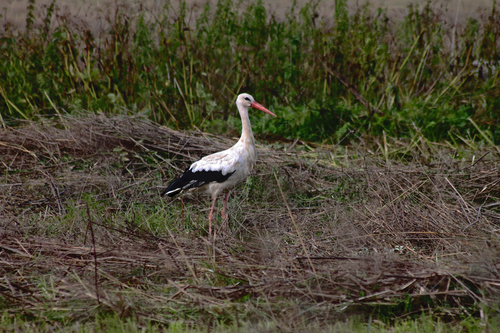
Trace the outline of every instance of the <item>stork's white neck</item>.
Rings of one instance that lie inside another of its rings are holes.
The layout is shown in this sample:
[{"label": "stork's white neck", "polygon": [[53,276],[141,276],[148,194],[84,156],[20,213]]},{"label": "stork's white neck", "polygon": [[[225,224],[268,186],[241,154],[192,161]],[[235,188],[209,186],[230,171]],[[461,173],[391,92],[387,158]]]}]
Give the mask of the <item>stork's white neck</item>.
[{"label": "stork's white neck", "polygon": [[241,105],[237,105],[240,115],[242,123],[242,131],[240,139],[240,142],[253,145],[256,143],[255,142],[249,118],[248,111],[248,107],[243,106]]}]

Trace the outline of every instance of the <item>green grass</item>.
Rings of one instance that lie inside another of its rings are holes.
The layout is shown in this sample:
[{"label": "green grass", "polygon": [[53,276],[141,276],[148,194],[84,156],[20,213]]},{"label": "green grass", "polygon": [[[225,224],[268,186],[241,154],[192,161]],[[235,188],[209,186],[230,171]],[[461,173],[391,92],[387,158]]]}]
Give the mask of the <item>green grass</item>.
[{"label": "green grass", "polygon": [[[104,332],[154,332],[177,333],[197,333],[206,332],[208,328],[186,325],[181,322],[172,322],[168,324],[160,324],[148,321],[141,322],[133,318],[124,319],[112,314],[101,314],[95,317],[94,321],[83,323],[74,323],[68,326],[59,325],[53,323],[49,324],[42,321],[38,323],[23,317],[12,318],[5,314],[0,318],[0,324],[3,330],[10,331],[22,331],[27,333],[36,332],[92,332],[97,330]],[[406,319],[397,320],[390,326],[377,319],[373,320],[371,316],[367,323],[356,317],[345,320],[340,320],[335,324],[326,326],[312,325],[294,328],[294,331],[312,331],[322,333],[342,333],[389,332],[396,333],[419,332],[425,333],[484,332],[487,326],[490,331],[498,329],[498,322],[492,321],[487,324],[480,319],[472,318],[465,319],[458,323],[449,324],[434,318],[430,315],[422,315],[415,319]],[[214,323],[210,330],[218,332],[277,332],[290,331],[286,328],[271,321],[256,321],[254,322],[244,322],[237,324]]]},{"label": "green grass", "polygon": [[[248,92],[280,116],[276,119],[262,118],[253,119],[258,134],[282,138],[347,143],[361,133],[379,136],[384,132],[391,137],[413,137],[418,134],[432,141],[452,140],[458,137],[480,137],[485,133],[498,145],[499,74],[498,65],[489,65],[500,60],[500,16],[494,1],[492,10],[455,28],[445,21],[442,11],[429,2],[419,7],[410,5],[402,18],[389,18],[383,7],[371,12],[364,3],[349,14],[345,0],[336,1],[334,18],[318,16],[317,2],[313,1],[300,8],[292,5],[283,20],[277,20],[258,0],[245,7],[239,1],[217,0],[215,11],[209,5],[197,10],[189,7],[182,1],[173,5],[168,2],[155,13],[144,7],[132,10],[124,4],[96,12],[96,16],[81,24],[57,11],[56,0],[49,6],[40,8],[31,0],[28,5],[26,30],[9,25],[6,11],[4,28],[0,35],[0,80],[0,120],[3,126],[16,123],[16,119],[33,119],[50,114],[60,118],[64,113],[78,114],[84,111],[111,114],[142,114],[159,123],[178,128],[199,128],[216,132],[238,129],[239,123],[233,102],[237,93]],[[97,32],[96,26],[107,27]]]}]

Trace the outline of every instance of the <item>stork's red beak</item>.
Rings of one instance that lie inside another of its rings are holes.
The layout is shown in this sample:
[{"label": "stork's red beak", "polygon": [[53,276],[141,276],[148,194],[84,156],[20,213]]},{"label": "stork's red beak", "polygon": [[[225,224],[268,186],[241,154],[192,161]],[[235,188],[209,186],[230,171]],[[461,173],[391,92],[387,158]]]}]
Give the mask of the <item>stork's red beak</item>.
[{"label": "stork's red beak", "polygon": [[262,111],[275,117],[277,117],[276,115],[266,108],[260,104],[256,102],[252,102],[254,103],[251,103],[251,107],[258,109]]}]

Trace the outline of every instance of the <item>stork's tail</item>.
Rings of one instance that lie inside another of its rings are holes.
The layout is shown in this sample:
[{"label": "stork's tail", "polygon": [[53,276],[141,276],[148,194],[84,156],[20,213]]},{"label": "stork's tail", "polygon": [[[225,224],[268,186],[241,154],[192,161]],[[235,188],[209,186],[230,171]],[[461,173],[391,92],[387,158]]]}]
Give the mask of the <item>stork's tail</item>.
[{"label": "stork's tail", "polygon": [[190,182],[186,182],[186,173],[187,173],[189,169],[187,169],[184,173],[183,175],[182,175],[171,183],[168,187],[161,195],[162,196],[167,195],[171,197],[172,197],[178,194],[184,189],[186,189],[186,185]]},{"label": "stork's tail", "polygon": [[220,183],[226,181],[235,171],[228,173],[224,175],[221,171],[207,171],[203,170],[194,172],[188,168],[180,177],[171,183],[168,187],[161,195],[162,196],[167,195],[171,197],[175,196],[182,191],[202,186],[208,183],[214,182],[218,182]]},{"label": "stork's tail", "polygon": [[175,196],[176,195],[182,191],[182,188],[179,188],[171,189],[170,186],[163,192],[162,192],[161,196],[167,195],[171,197]]}]

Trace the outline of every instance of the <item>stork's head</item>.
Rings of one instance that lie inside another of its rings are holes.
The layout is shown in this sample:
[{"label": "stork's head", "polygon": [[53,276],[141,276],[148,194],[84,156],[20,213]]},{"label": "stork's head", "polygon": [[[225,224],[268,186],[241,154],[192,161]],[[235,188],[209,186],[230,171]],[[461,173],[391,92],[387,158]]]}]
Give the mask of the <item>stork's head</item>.
[{"label": "stork's head", "polygon": [[241,106],[247,109],[250,107],[252,107],[260,110],[275,117],[277,117],[276,115],[260,104],[256,102],[252,96],[246,93],[243,93],[238,96],[236,101],[236,105],[239,107]]}]

